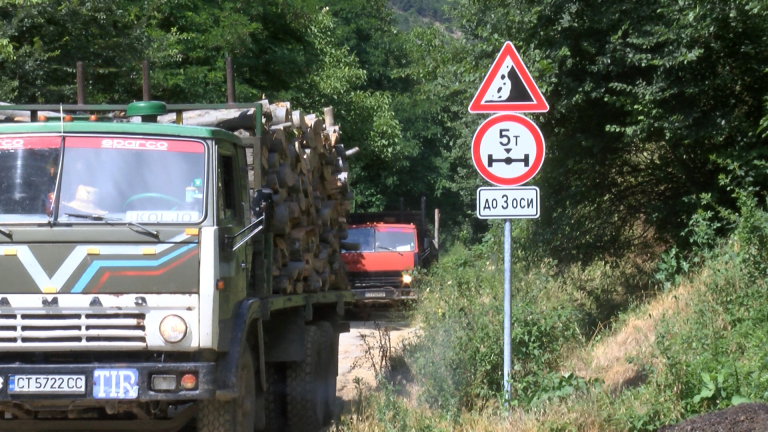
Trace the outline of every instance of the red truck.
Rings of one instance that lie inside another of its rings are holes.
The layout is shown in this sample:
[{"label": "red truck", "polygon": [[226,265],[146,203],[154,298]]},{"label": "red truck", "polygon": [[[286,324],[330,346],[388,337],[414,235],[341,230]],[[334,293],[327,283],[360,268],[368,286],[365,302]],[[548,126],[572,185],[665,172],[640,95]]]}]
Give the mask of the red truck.
[{"label": "red truck", "polygon": [[349,248],[342,250],[341,258],[347,267],[349,282],[358,302],[396,301],[417,299],[418,295],[413,287],[414,269],[427,267],[437,259],[438,244],[437,235],[439,224],[439,211],[435,210],[435,234],[433,239],[428,236],[425,214],[425,200],[422,198],[422,211],[398,211],[367,213],[354,213],[349,215],[349,232],[347,240],[342,246]]}]

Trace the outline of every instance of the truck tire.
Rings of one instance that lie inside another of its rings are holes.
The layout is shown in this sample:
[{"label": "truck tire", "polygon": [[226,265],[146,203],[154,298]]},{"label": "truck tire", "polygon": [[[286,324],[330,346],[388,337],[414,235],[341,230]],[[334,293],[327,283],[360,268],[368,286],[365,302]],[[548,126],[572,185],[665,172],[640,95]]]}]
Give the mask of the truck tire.
[{"label": "truck tire", "polygon": [[197,416],[197,432],[253,432],[256,424],[256,412],[257,408],[256,399],[256,373],[251,349],[246,346],[242,351],[238,366],[238,395],[235,399],[223,401],[217,400],[207,400],[199,402],[199,408]]},{"label": "truck tire", "polygon": [[320,344],[322,352],[322,368],[321,366],[325,405],[324,403],[325,414],[323,420],[323,425],[329,425],[333,419],[335,414],[337,370],[338,354],[338,344],[337,337],[329,322],[319,322],[312,325],[318,329],[321,341]]},{"label": "truck tire", "polygon": [[266,381],[265,406],[265,432],[282,432],[285,430],[286,408],[286,378],[285,365],[281,363],[266,363]]},{"label": "truck tire", "polygon": [[325,389],[323,377],[321,340],[318,328],[308,325],[305,330],[305,351],[306,355],[304,361],[288,363],[286,368],[287,382],[286,406],[287,410],[287,431],[292,432],[317,432],[322,426],[325,415]]}]

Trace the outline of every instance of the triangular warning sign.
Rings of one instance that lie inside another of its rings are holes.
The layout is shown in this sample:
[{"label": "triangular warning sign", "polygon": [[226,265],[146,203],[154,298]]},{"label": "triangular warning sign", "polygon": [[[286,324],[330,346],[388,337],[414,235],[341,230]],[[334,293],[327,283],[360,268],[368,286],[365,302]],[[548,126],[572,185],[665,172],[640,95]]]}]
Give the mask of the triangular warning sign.
[{"label": "triangular warning sign", "polygon": [[501,50],[468,108],[470,113],[521,112],[545,112],[549,109],[548,105],[512,43],[507,40]]}]

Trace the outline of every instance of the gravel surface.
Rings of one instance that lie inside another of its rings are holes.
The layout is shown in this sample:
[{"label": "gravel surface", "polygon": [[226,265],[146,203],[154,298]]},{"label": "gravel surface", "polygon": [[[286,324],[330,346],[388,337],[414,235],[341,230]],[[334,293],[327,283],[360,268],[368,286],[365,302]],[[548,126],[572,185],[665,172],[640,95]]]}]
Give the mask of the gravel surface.
[{"label": "gravel surface", "polygon": [[709,413],[694,417],[676,425],[662,427],[658,432],[749,432],[768,431],[768,404],[755,403],[737,405],[724,410]]},{"label": "gravel surface", "polygon": [[339,374],[337,380],[337,395],[348,403],[358,396],[355,378],[359,378],[364,388],[371,389],[375,383],[374,372],[369,362],[363,358],[367,348],[362,335],[369,335],[369,344],[376,348],[377,336],[376,324],[389,330],[392,349],[397,349],[403,340],[414,336],[416,330],[407,322],[400,322],[388,320],[383,321],[351,321],[351,332],[340,335],[339,358]]}]

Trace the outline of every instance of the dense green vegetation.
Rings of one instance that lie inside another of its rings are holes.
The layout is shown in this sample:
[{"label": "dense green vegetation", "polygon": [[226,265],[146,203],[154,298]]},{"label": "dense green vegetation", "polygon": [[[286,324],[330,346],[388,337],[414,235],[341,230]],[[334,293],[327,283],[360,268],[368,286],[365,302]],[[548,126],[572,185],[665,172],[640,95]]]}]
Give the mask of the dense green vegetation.
[{"label": "dense green vegetation", "polygon": [[[476,186],[485,185],[471,165],[468,145],[483,116],[467,114],[467,105],[505,39],[514,43],[551,106],[549,113],[530,115],[545,134],[547,153],[543,168],[532,183],[542,188],[541,219],[515,224],[515,338],[514,407],[547,430],[588,430],[587,423],[615,429],[647,430],[707,410],[725,407],[742,399],[768,401],[764,352],[768,307],[765,302],[768,160],[768,0],[653,0],[645,2],[595,2],[580,0],[339,1],[293,0],[247,4],[231,0],[127,1],[0,0],[0,100],[10,102],[74,102],[75,60],[87,62],[87,100],[114,103],[140,98],[140,61],[152,63],[152,95],[167,102],[210,102],[224,100],[224,56],[235,57],[238,100],[288,100],[309,112],[334,104],[347,142],[363,149],[352,165],[358,211],[397,207],[401,197],[414,209],[422,195],[442,211],[444,232],[452,249],[422,283],[424,295],[414,314],[430,344],[415,340],[402,357],[419,385],[419,410],[413,410],[382,380],[383,397],[369,401],[369,421],[390,422],[389,430],[450,429],[475,422],[477,413],[501,412],[500,226],[473,217]],[[622,392],[603,390],[600,377],[574,375],[568,359],[621,329],[622,320],[639,313],[648,300],[686,289],[685,311],[658,319],[650,358],[630,358],[643,372],[646,383]],[[450,25],[452,34],[439,26],[423,25],[399,32],[393,10]],[[541,401],[559,401],[553,410],[560,418],[544,416]]]},{"label": "dense green vegetation", "polygon": [[[550,261],[537,265],[516,265],[513,271],[513,360],[512,401],[500,398],[501,341],[501,248],[493,235],[477,247],[455,247],[423,283],[424,295],[414,314],[424,334],[404,347],[404,355],[392,363],[408,371],[417,387],[411,396],[428,409],[412,410],[412,404],[395,390],[403,383],[383,375],[379,384],[381,391],[365,400],[359,416],[346,419],[348,430],[551,430],[555,431],[610,430],[652,431],[694,415],[750,401],[768,402],[768,365],[764,348],[768,342],[768,304],[766,297],[768,214],[753,198],[737,193],[738,214],[720,207],[718,211],[730,222],[731,236],[718,239],[710,214],[702,213],[692,219],[689,232],[699,243],[684,259],[670,251],[661,259],[667,266],[638,265],[636,258],[556,269]],[[636,371],[621,386],[602,380],[605,376],[579,376],[569,358],[575,353],[596,351],[596,347],[626,348],[610,338],[613,332],[597,329],[594,323],[613,315],[614,331],[623,330],[622,322],[636,322],[656,314],[655,341],[646,342],[645,350],[631,351],[626,360]],[[667,301],[653,311],[633,301],[640,291],[650,288],[664,295]],[[631,306],[622,317],[604,306]],[[508,402],[514,414],[511,418],[504,414]],[[393,378],[404,375],[396,369]]]},{"label": "dense green vegetation", "polygon": [[445,10],[449,3],[447,0],[392,0],[389,2],[393,9],[398,28],[405,30],[409,30],[414,27],[436,24],[447,24],[451,21]]}]

